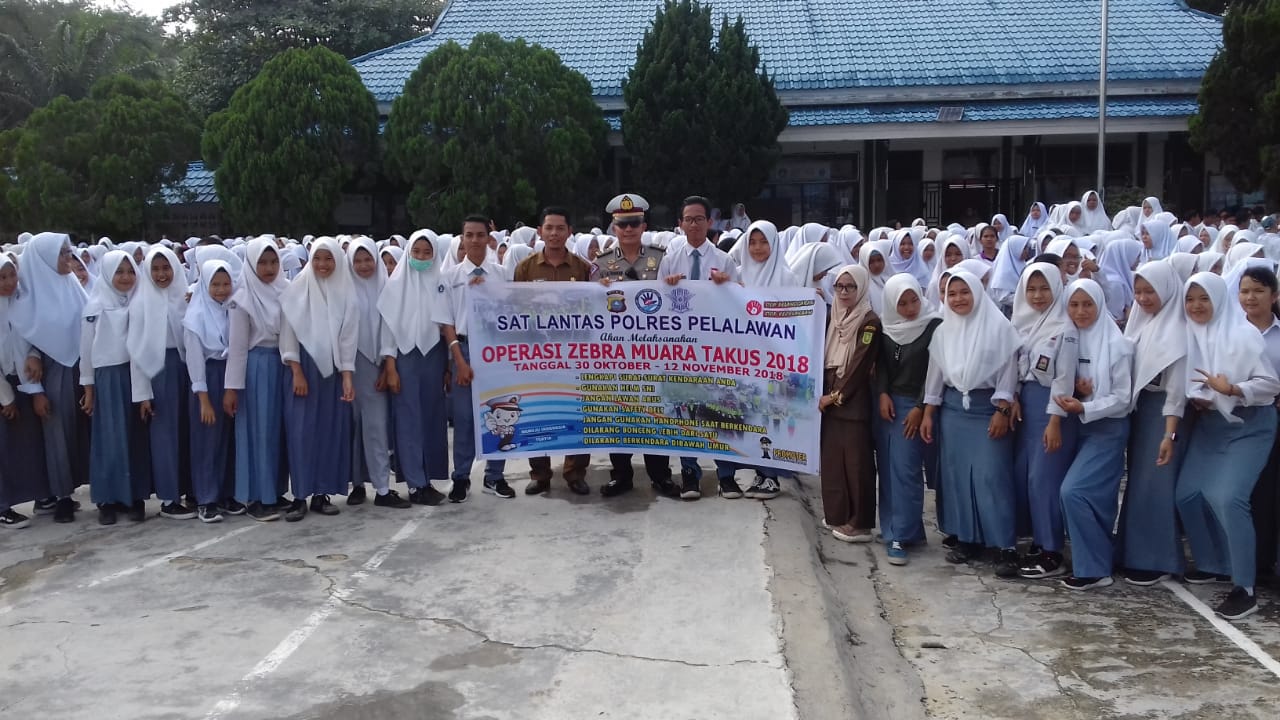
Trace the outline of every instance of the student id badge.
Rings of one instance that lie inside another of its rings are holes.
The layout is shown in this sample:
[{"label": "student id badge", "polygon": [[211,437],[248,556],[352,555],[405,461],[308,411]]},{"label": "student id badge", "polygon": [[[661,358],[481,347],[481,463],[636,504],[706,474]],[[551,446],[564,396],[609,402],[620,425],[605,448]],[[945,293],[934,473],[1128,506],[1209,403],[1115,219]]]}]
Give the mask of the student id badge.
[{"label": "student id badge", "polygon": [[1035,368],[1037,372],[1048,372],[1051,360],[1049,356],[1045,355],[1039,355]]}]

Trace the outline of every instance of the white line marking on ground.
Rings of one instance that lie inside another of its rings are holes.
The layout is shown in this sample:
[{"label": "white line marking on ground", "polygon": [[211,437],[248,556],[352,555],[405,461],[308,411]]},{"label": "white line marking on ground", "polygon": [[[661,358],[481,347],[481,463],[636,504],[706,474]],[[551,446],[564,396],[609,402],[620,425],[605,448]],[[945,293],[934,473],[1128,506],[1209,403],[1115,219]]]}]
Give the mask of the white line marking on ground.
[{"label": "white line marking on ground", "polygon": [[[256,524],[242,527],[219,536],[205,540],[190,547],[169,553],[141,564],[128,568],[76,586],[72,589],[77,590],[88,589],[129,576],[168,562],[173,559],[193,553],[258,527]],[[0,606],[0,616],[17,609],[18,605]],[[38,598],[42,601],[63,594],[63,590],[42,595]]]},{"label": "white line marking on ground", "polygon": [[1219,617],[1204,603],[1180,584],[1166,579],[1161,583],[1177,597],[1203,617],[1224,636],[1269,671],[1280,678],[1280,662],[1271,656],[1236,627],[1224,619]]},{"label": "white line marking on ground", "polygon": [[243,687],[274,672],[295,652],[300,648],[319,627],[363,581],[371,572],[375,571],[396,548],[402,542],[415,532],[421,520],[410,520],[357,571],[353,573],[345,586],[335,588],[326,602],[309,616],[241,679],[241,688],[235,690],[216,704],[205,717],[209,720],[220,718],[234,711],[240,706]]}]

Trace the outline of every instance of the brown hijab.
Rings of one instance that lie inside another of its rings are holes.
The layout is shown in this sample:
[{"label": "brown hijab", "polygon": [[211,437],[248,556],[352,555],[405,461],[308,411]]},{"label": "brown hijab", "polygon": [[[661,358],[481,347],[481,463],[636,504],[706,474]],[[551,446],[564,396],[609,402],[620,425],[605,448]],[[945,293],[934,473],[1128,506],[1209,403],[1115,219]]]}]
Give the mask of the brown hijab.
[{"label": "brown hijab", "polygon": [[837,379],[844,377],[852,368],[858,332],[868,317],[873,314],[869,295],[871,285],[868,271],[860,265],[846,265],[837,272],[835,283],[852,280],[857,289],[851,293],[835,293],[835,302],[832,309],[832,317],[827,333],[824,367],[835,369]]}]

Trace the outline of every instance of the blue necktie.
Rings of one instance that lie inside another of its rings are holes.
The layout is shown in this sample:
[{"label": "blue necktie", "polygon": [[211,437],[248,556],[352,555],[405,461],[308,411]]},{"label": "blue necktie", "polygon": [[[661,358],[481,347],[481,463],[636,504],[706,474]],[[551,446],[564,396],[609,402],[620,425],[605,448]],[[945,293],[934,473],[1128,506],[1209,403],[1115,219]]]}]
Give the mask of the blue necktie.
[{"label": "blue necktie", "polygon": [[700,280],[701,270],[701,262],[700,264],[701,255],[700,251],[696,249],[692,251],[692,266],[689,280]]},{"label": "blue necktie", "polygon": [[477,277],[481,276],[485,274],[484,268],[476,267],[470,274],[473,276]]}]

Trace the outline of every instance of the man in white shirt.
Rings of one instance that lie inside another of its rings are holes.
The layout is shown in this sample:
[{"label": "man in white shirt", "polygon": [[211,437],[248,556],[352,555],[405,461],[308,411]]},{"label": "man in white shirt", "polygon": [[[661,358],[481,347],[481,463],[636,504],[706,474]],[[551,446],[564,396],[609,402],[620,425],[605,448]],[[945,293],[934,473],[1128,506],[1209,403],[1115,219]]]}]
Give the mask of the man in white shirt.
[{"label": "man in white shirt", "polygon": [[[441,333],[450,353],[452,415],[454,423],[453,450],[453,488],[449,494],[450,501],[456,503],[466,502],[469,490],[471,469],[476,456],[473,394],[470,386],[475,375],[469,363],[468,335],[470,315],[470,287],[486,282],[505,282],[509,280],[503,267],[488,257],[490,221],[484,215],[470,215],[464,220],[461,245],[464,255],[458,264],[444,273],[442,279],[447,301],[439,304],[438,314],[434,319],[441,325]],[[485,492],[506,499],[515,498],[515,493],[504,479],[505,460],[486,461],[483,480]]]},{"label": "man in white shirt", "polygon": [[[685,280],[710,280],[718,285],[728,282],[740,282],[739,273],[736,263],[724,252],[715,247],[708,239],[709,224],[711,216],[711,202],[704,197],[691,195],[682,202],[680,222],[685,234],[686,244],[674,250],[668,250],[660,264],[658,275],[669,285],[674,286]],[[701,498],[700,483],[702,472],[696,458],[681,457],[681,498],[692,501]]]}]

